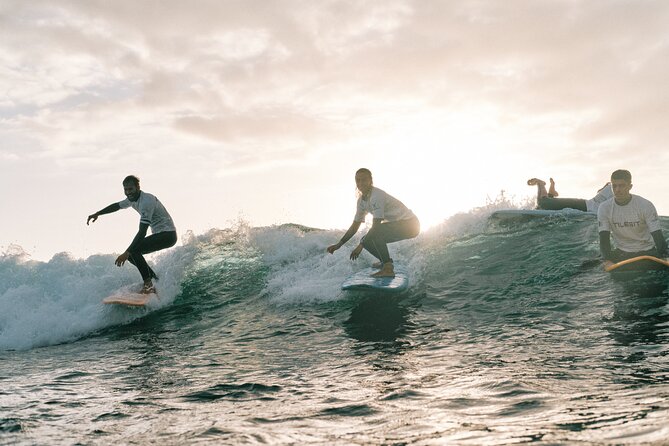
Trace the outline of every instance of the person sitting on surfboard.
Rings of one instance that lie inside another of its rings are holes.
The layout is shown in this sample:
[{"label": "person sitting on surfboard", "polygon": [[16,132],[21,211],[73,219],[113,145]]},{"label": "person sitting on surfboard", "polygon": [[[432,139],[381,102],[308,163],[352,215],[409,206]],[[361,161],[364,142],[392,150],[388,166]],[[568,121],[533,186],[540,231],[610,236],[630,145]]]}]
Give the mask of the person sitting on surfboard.
[{"label": "person sitting on surfboard", "polygon": [[420,223],[416,216],[400,201],[378,188],[374,187],[371,171],[365,168],[360,168],[355,175],[355,180],[359,195],[357,202],[357,208],[353,223],[338,243],[328,247],[326,252],[333,253],[347,242],[357,231],[368,213],[373,214],[373,222],[372,227],[353,251],[350,256],[351,260],[357,259],[364,248],[380,261],[373,266],[381,268],[372,277],[395,277],[393,261],[389,254],[387,243],[413,238],[420,233]]},{"label": "person sitting on surfboard", "polygon": [[[645,255],[662,258],[666,257],[667,244],[662,232],[658,215],[655,206],[648,200],[637,195],[629,194],[632,187],[631,173],[626,170],[615,170],[611,176],[611,182],[614,198],[601,204],[598,210],[598,220],[600,244],[600,249],[605,261],[605,267],[617,262],[634,257]],[[610,236],[612,235],[615,243],[615,249],[611,248]]]},{"label": "person sitting on surfboard", "polygon": [[[128,261],[137,267],[143,279],[143,286],[141,290],[142,294],[155,293],[155,289],[152,280],[158,278],[154,271],[150,268],[143,256],[145,254],[168,248],[176,244],[177,238],[176,228],[170,215],[160,201],[153,195],[140,190],[140,181],[138,177],[131,175],[123,179],[123,186],[126,199],[118,203],[114,203],[95,213],[88,216],[87,225],[91,222],[95,222],[100,215],[112,213],[122,209],[133,207],[140,215],[139,230],[128,248],[116,259],[115,264],[120,267]],[[151,228],[151,236],[146,236],[148,227]]]},{"label": "person sitting on surfboard", "polygon": [[610,183],[606,183],[602,188],[598,190],[596,195],[592,198],[587,200],[575,198],[557,198],[559,195],[555,188],[555,181],[550,177],[550,186],[547,192],[544,181],[536,178],[527,180],[527,184],[531,186],[537,185],[537,209],[547,210],[576,209],[585,212],[592,212],[596,213],[600,204],[613,197],[613,192],[610,186]]}]

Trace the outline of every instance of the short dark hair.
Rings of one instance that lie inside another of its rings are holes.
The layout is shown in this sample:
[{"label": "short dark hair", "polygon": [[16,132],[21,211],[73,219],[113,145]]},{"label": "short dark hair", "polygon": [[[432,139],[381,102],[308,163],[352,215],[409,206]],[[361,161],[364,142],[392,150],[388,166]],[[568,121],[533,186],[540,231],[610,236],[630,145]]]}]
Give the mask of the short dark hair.
[{"label": "short dark hair", "polygon": [[137,187],[139,188],[140,180],[137,176],[133,175],[128,175],[130,176],[125,177],[122,183],[124,185],[128,183],[132,183]]},{"label": "short dark hair", "polygon": [[366,168],[361,168],[356,171],[356,174],[361,173],[362,173],[366,174],[370,176],[371,179],[372,175],[372,174],[370,170]]},{"label": "short dark hair", "polygon": [[615,171],[611,174],[611,180],[623,180],[628,182],[631,183],[632,179],[631,173],[627,170],[620,169]]}]

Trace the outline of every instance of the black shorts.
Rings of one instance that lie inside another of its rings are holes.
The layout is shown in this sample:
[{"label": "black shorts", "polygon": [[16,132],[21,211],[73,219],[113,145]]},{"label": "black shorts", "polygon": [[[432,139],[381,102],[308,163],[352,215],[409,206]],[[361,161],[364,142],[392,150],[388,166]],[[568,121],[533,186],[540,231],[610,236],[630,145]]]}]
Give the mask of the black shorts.
[{"label": "black shorts", "polygon": [[543,197],[538,199],[537,206],[538,209],[547,210],[551,210],[574,209],[583,211],[587,212],[586,202],[584,199],[568,198],[561,198]]}]

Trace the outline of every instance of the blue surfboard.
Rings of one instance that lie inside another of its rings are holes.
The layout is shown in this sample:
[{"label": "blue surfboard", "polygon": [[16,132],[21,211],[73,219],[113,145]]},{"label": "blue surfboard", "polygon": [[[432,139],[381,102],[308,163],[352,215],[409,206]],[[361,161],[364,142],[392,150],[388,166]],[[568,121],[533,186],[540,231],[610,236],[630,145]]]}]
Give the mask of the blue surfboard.
[{"label": "blue surfboard", "polygon": [[395,264],[395,277],[374,278],[370,276],[380,270],[376,268],[366,268],[351,275],[342,284],[341,289],[352,291],[378,291],[398,293],[407,290],[409,285],[408,271],[401,265]]}]

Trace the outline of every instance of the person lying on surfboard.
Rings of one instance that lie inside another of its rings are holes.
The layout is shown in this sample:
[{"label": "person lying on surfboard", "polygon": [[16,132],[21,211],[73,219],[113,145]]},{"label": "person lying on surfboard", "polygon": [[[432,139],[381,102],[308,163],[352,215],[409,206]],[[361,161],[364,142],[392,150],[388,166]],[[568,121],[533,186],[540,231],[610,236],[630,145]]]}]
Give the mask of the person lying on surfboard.
[{"label": "person lying on surfboard", "polygon": [[372,266],[380,268],[372,277],[395,277],[393,261],[389,254],[387,244],[389,243],[416,237],[420,231],[420,223],[416,216],[400,201],[378,188],[374,187],[371,171],[365,168],[360,168],[355,175],[355,180],[358,193],[357,208],[353,223],[338,243],[328,247],[326,251],[331,254],[344,245],[358,230],[368,213],[373,214],[373,222],[372,227],[353,251],[350,256],[351,260],[357,259],[364,248],[380,261]]},{"label": "person lying on surfboard", "polygon": [[[136,266],[142,277],[144,283],[140,292],[144,294],[155,293],[155,289],[152,280],[158,278],[154,271],[150,268],[143,256],[145,254],[168,248],[176,244],[177,238],[176,228],[170,215],[160,201],[153,195],[140,190],[140,181],[138,177],[130,175],[123,180],[123,186],[126,199],[117,203],[112,204],[97,212],[88,216],[87,223],[95,222],[100,215],[112,213],[122,209],[133,207],[140,215],[139,230],[128,248],[116,259],[115,264],[120,267],[127,261]],[[146,236],[148,228],[151,228],[151,236]]]},{"label": "person lying on surfboard", "polygon": [[537,185],[537,209],[548,210],[559,210],[568,208],[580,210],[584,212],[597,212],[599,205],[605,201],[613,197],[613,192],[610,186],[610,183],[606,183],[602,188],[598,190],[596,195],[592,198],[587,200],[575,198],[557,198],[559,195],[555,188],[554,178],[550,178],[550,186],[547,192],[544,181],[536,178],[527,180],[527,184],[531,186]]},{"label": "person lying on surfboard", "polygon": [[[665,258],[667,254],[667,244],[662,232],[658,215],[655,207],[650,201],[639,196],[631,194],[632,182],[631,173],[626,170],[615,170],[611,176],[611,182],[614,198],[601,204],[598,210],[598,218],[600,249],[605,262],[605,267],[629,258],[646,255],[661,258]],[[611,248],[610,236],[612,235],[615,243],[615,249]]]}]

